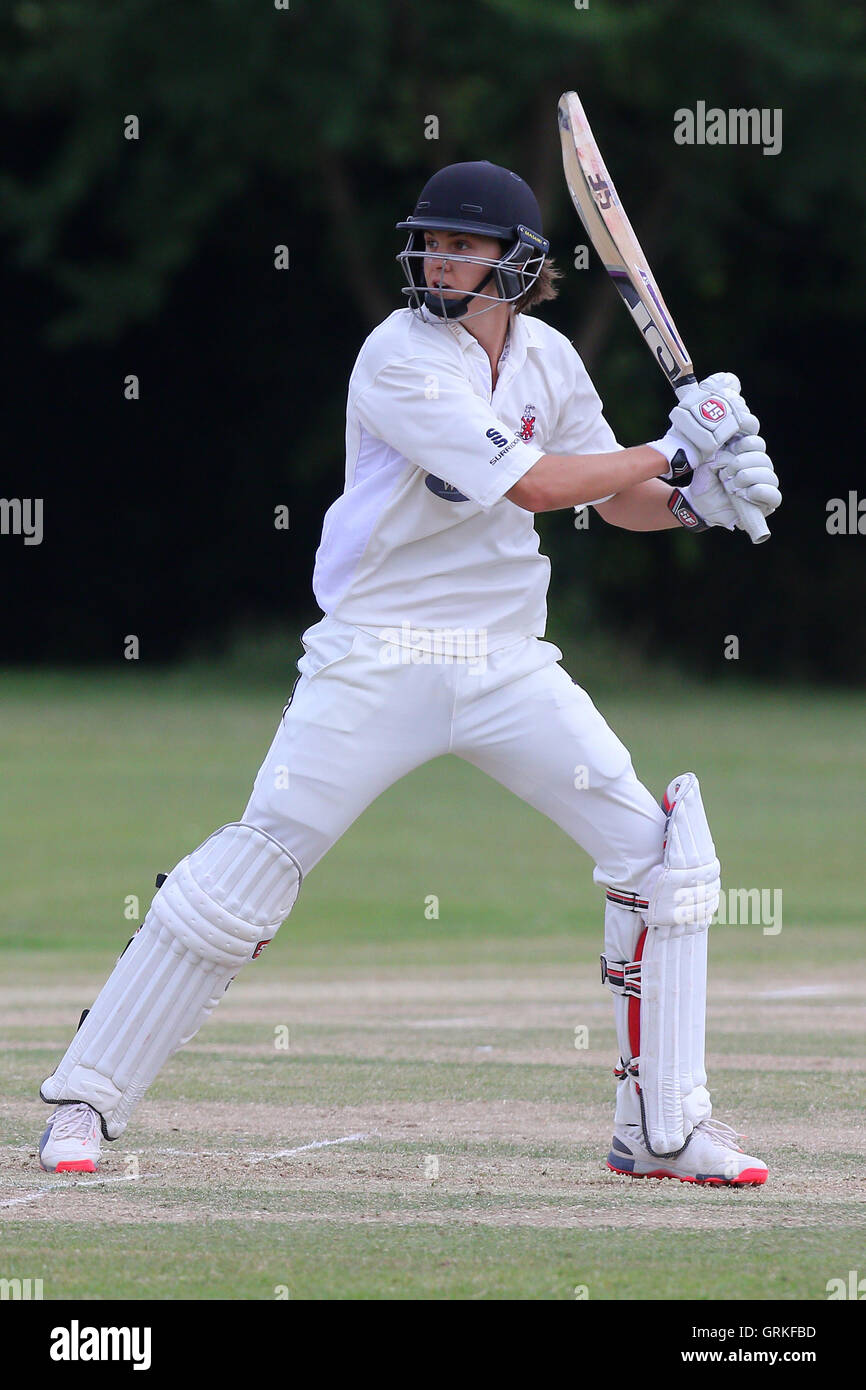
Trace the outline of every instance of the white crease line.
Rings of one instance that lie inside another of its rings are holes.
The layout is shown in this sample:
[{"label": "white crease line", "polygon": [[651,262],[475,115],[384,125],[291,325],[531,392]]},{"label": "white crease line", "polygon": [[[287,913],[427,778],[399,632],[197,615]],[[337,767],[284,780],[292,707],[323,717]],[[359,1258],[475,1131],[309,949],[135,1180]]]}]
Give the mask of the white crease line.
[{"label": "white crease line", "polygon": [[292,1156],[310,1150],[367,1139],[372,1134],[358,1133],[332,1140],[316,1141],[295,1148],[274,1152],[253,1151],[249,1153],[229,1149],[200,1151],[170,1147],[149,1147],[123,1151],[127,1153],[139,1155],[145,1158],[149,1155],[174,1156],[189,1158],[227,1158],[239,1160],[247,1163],[264,1161],[270,1159]]},{"label": "white crease line", "polygon": [[[357,1133],[331,1140],[315,1141],[295,1148],[268,1153],[256,1152],[247,1155],[229,1150],[199,1152],[174,1148],[147,1148],[123,1151],[127,1154],[137,1154],[146,1158],[148,1154],[176,1156],[188,1158],[235,1158],[247,1164],[256,1163],[278,1158],[290,1157],[304,1152],[347,1143],[362,1141],[373,1136],[368,1133]],[[79,1187],[140,1180],[148,1174],[97,1178],[88,1181],[80,1180],[75,1182],[52,1184],[37,1192],[0,1202],[0,1208],[37,1200],[56,1191]]]},{"label": "white crease line", "polygon": [[298,1147],[267,1154],[258,1154],[248,1157],[246,1162],[259,1162],[271,1159],[289,1157],[308,1151],[341,1144],[360,1141],[372,1137],[366,1133],[358,1133],[332,1140],[317,1141]]},{"label": "white crease line", "polygon": [[0,1205],[3,1208],[9,1207],[34,1201],[50,1193],[51,1189],[47,1188],[40,1191],[8,1200],[3,1201]]},{"label": "white crease line", "polygon": [[45,1196],[54,1194],[59,1191],[67,1191],[77,1187],[85,1187],[103,1185],[110,1183],[125,1182],[142,1180],[145,1175],[127,1175],[122,1177],[110,1177],[87,1180],[79,1180],[49,1185],[39,1191],[0,1202],[0,1208],[4,1208],[35,1201]]}]

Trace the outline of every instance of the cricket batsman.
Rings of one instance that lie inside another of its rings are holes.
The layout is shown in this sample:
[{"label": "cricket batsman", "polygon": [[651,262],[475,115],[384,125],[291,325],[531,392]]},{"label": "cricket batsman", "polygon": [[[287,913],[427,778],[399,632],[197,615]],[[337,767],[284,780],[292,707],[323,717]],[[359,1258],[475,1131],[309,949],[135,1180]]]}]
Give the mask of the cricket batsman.
[{"label": "cricket batsman", "polygon": [[369,334],[348,384],[345,487],[326,515],[312,585],[324,617],[304,633],[298,678],[241,818],[217,829],[169,873],[40,1097],[55,1107],[39,1148],[46,1171],[95,1170],[102,1138],[117,1139],[166,1060],[197,1033],[243,965],[259,956],[296,903],[302,881],[368,805],[395,781],[434,757],[451,752],[481,769],[556,823],[594,862],[593,880],[605,894],[602,981],[612,993],[619,1055],[609,1168],[622,1174],[733,1186],[765,1183],[766,1164],[742,1151],[735,1130],[713,1117],[704,1060],[708,928],[720,896],[720,869],[695,774],[673,775],[660,805],[636,777],[628,751],[561,664],[561,652],[544,638],[550,563],[540,552],[534,513],[591,506],[612,526],[638,530],[736,528],[735,495],[769,515],[781,502],[777,477],[735,376],[720,372],[693,386],[670,412],[670,425],[661,438],[629,448],[618,444],[582,361],[568,339],[527,311],[556,295],[537,199],[519,175],[486,161],[447,166],[430,178],[402,229],[406,301]]}]

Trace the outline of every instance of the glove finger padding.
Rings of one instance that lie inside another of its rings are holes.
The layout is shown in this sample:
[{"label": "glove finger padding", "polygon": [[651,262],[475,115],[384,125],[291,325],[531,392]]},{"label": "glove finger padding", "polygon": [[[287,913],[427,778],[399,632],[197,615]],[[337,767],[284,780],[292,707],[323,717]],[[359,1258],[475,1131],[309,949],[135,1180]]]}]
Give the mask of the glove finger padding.
[{"label": "glove finger padding", "polygon": [[753,434],[735,438],[727,445],[727,451],[736,455],[753,452],[766,452],[766,441],[759,435]]},{"label": "glove finger padding", "polygon": [[738,495],[751,504],[757,507],[765,517],[775,511],[781,503],[782,497],[780,490],[768,484],[757,484],[738,491]]},{"label": "glove finger padding", "polygon": [[729,391],[735,394],[741,394],[741,384],[739,379],[735,374],[728,372],[719,372],[712,374],[701,381],[700,386],[711,391]]},{"label": "glove finger padding", "polygon": [[724,448],[711,465],[723,480],[738,480],[743,473],[752,470],[760,470],[776,479],[771,459],[765,452],[753,450],[736,454],[729,448]]},{"label": "glove finger padding", "polygon": [[[781,504],[782,498],[778,479],[770,458],[763,449],[764,441],[758,435],[740,440],[734,440],[714,458],[708,466],[709,471],[713,473],[729,497],[738,497],[756,506],[766,518]],[[738,516],[735,523],[743,530]]]},{"label": "glove finger padding", "polygon": [[750,468],[728,477],[722,479],[726,492],[735,492],[741,495],[750,488],[757,485],[767,486],[778,490],[778,479],[772,468]]}]

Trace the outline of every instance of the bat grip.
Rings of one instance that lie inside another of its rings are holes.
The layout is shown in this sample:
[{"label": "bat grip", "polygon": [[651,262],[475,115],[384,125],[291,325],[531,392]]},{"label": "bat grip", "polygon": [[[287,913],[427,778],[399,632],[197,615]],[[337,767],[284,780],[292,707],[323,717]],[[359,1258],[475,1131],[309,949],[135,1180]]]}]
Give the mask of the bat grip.
[{"label": "bat grip", "polygon": [[[736,513],[741,526],[748,535],[753,544],[760,544],[770,537],[771,533],[763,515],[757,506],[734,494],[728,493],[731,503]],[[689,389],[695,379],[692,375],[687,381],[682,381],[675,391],[678,397]],[[743,438],[743,434],[738,434],[727,443],[732,443],[734,439]]]},{"label": "bat grip", "polygon": [[749,536],[753,544],[763,543],[771,534],[764,517],[759,508],[739,497],[732,496],[732,503],[743,528]]}]

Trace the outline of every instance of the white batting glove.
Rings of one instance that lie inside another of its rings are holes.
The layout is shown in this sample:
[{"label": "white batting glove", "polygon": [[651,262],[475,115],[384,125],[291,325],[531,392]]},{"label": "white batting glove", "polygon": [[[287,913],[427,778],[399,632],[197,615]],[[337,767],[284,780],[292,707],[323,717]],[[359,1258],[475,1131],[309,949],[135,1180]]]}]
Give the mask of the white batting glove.
[{"label": "white batting glove", "polygon": [[733,440],[718,454],[712,465],[728,494],[735,494],[758,508],[766,519],[783,501],[778,479],[769,456],[765,453],[765,442],[760,436],[752,435]]},{"label": "white batting glove", "polygon": [[674,481],[710,459],[737,434],[756,436],[760,427],[758,419],[749,410],[742,396],[738,378],[730,373],[717,373],[688,389],[670,413],[671,428],[665,436],[650,445],[665,455],[670,466],[666,473],[658,475],[669,481]]},{"label": "white batting glove", "polygon": [[780,505],[782,499],[777,476],[766,452],[764,440],[760,436],[750,435],[733,441],[710,461],[699,465],[690,484],[676,490],[700,522],[708,526],[722,526],[731,531],[741,525],[730,497],[735,494],[756,506],[766,518]]}]

